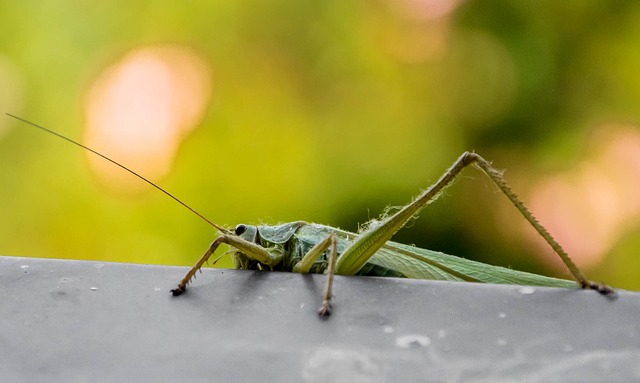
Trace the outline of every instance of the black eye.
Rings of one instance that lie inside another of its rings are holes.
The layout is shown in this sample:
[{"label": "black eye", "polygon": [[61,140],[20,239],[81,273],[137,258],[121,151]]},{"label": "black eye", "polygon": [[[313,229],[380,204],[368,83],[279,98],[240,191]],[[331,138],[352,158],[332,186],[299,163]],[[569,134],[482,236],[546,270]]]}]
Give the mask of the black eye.
[{"label": "black eye", "polygon": [[236,235],[240,235],[245,232],[247,228],[246,225],[242,224],[240,224],[235,227],[235,233]]}]

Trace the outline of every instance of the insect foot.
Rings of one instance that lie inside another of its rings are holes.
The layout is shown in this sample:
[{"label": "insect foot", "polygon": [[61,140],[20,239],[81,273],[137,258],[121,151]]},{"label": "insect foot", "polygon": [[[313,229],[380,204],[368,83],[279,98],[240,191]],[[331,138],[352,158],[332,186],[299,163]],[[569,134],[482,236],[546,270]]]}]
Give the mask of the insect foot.
[{"label": "insect foot", "polygon": [[319,315],[321,319],[327,319],[331,314],[331,306],[330,304],[324,305],[324,303],[318,312],[318,316]]},{"label": "insect foot", "polygon": [[603,295],[613,299],[617,298],[617,292],[612,288],[603,283],[599,282],[586,281],[588,283],[582,286],[584,288],[588,288],[596,291]]},{"label": "insect foot", "polygon": [[186,286],[180,286],[179,284],[178,288],[170,290],[173,296],[178,296],[185,292],[186,290]]}]

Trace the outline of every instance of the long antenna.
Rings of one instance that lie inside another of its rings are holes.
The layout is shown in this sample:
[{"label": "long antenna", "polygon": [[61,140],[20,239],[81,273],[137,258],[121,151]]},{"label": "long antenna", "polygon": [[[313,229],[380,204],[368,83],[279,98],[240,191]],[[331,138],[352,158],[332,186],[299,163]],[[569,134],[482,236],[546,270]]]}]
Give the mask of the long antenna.
[{"label": "long antenna", "polygon": [[221,232],[228,235],[229,231],[214,223],[173,195],[153,182],[136,172],[101,153],[56,132],[27,120],[9,113],[4,113],[7,115],[18,120],[47,132],[80,147],[104,159],[121,168],[152,186],[172,199],[184,207]]}]

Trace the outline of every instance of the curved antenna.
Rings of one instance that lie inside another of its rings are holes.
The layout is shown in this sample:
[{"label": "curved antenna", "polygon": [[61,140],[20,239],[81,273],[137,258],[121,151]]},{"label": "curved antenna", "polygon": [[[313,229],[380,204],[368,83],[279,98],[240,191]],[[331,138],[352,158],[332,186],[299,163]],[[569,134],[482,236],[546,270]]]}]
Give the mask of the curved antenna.
[{"label": "curved antenna", "polygon": [[112,159],[84,145],[47,128],[22,118],[8,113],[4,113],[7,115],[18,120],[47,132],[80,147],[104,159],[121,168],[140,179],[157,189],[181,205],[224,234],[229,234],[229,231],[214,223],[182,201],[164,189],[148,179],[134,171]]}]

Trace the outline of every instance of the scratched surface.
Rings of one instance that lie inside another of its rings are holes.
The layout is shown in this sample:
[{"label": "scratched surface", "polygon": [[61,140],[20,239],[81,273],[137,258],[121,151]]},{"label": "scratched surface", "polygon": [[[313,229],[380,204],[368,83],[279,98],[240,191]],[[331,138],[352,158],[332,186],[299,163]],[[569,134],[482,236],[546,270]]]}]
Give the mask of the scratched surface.
[{"label": "scratched surface", "polygon": [[640,382],[640,294],[621,292],[615,302],[588,291],[373,278],[336,277],[334,294],[334,316],[322,322],[316,316],[324,280],[323,276],[207,269],[200,275],[186,295],[173,299],[168,291],[183,276],[186,268],[126,264],[0,257],[1,324],[0,329],[0,382],[104,382],[125,381],[148,382],[413,382],[602,382]]}]

